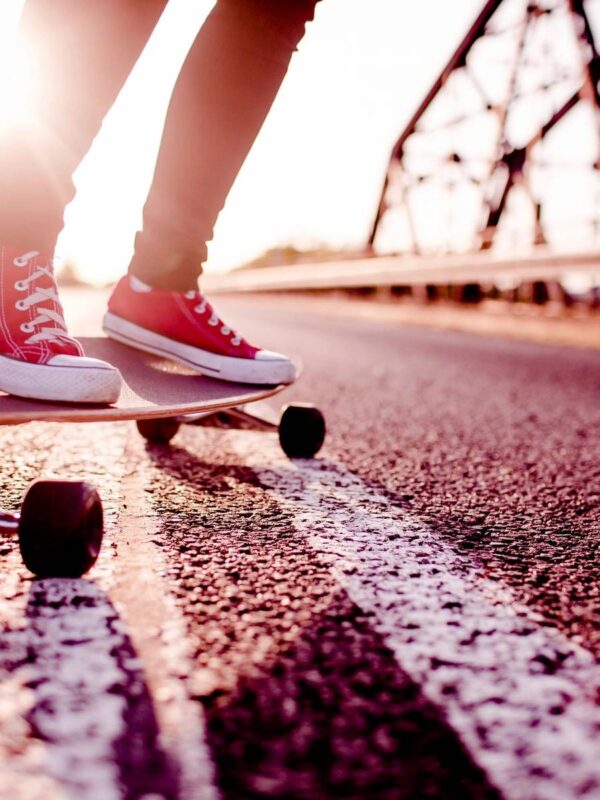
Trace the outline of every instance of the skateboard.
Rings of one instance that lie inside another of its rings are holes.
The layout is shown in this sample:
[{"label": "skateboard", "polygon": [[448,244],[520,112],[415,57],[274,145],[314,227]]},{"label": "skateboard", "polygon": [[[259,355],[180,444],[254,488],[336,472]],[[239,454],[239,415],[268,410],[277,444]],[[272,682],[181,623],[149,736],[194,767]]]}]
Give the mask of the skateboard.
[{"label": "skateboard", "polygon": [[[0,424],[10,425],[36,421],[81,422],[134,420],[141,435],[151,444],[167,446],[182,424],[189,424],[228,428],[242,428],[277,432],[282,449],[291,458],[312,458],[322,446],[325,436],[325,421],[321,412],[311,404],[300,403],[285,405],[278,420],[249,412],[246,406],[280,393],[287,385],[258,386],[220,381],[201,375],[169,360],[133,349],[104,337],[91,338],[79,337],[86,354],[109,362],[119,369],[123,378],[123,387],[118,401],[113,405],[63,404],[23,399],[0,393]],[[103,513],[101,497],[93,486],[85,481],[38,480],[33,482],[24,495],[19,514],[0,510],[0,533],[18,535],[20,551],[25,565],[38,577],[80,577],[92,567],[99,556],[103,534]]]}]

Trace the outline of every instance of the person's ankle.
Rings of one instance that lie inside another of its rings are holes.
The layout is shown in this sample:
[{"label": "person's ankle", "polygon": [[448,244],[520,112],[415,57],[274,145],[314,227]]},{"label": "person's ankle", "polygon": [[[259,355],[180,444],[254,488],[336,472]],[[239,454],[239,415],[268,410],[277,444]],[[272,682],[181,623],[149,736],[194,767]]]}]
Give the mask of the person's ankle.
[{"label": "person's ankle", "polygon": [[146,284],[153,288],[165,291],[182,292],[196,291],[198,287],[198,279],[202,272],[202,264],[205,259],[206,253],[189,246],[189,243],[170,240],[170,244],[165,244],[165,237],[153,237],[147,231],[136,237],[135,251],[128,268],[128,273],[133,275]]},{"label": "person's ankle", "polygon": [[158,290],[185,293],[191,291],[198,291],[198,280],[195,276],[190,277],[175,275],[167,273],[160,275],[148,274],[142,271],[137,271],[129,270],[128,274],[130,278],[148,288]]}]

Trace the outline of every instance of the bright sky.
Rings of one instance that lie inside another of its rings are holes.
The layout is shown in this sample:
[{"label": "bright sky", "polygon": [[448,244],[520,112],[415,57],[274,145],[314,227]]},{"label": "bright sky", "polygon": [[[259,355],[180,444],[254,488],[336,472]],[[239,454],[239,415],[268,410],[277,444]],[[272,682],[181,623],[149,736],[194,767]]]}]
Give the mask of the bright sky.
[{"label": "bright sky", "polygon": [[[256,143],[230,195],[209,248],[208,270],[226,270],[278,246],[353,248],[364,245],[373,219],[391,146],[483,6],[483,0],[420,0],[419,4],[391,0],[322,0]],[[213,0],[171,0],[154,35],[74,178],[79,192],[69,209],[57,252],[75,263],[85,279],[102,284],[117,278],[127,267],[149,184],[170,92],[186,53],[212,4]],[[423,206],[420,219],[431,247],[464,247],[471,239],[474,220],[480,215],[480,199],[467,179],[454,193],[416,190],[411,195],[411,207]],[[600,199],[599,178],[579,169],[563,170],[561,175],[549,172],[532,176],[554,191],[544,206],[575,243],[583,241],[581,224],[575,217],[591,213]],[[22,94],[11,46],[22,0],[0,0],[0,125],[10,124],[10,114],[18,112]],[[597,128],[590,107],[580,107],[544,141],[540,156],[563,153],[592,162],[598,150]],[[521,98],[521,112],[510,118],[522,127],[513,138],[524,143],[547,117],[538,94]],[[488,91],[497,82],[498,101],[504,94],[500,84],[510,72],[498,66],[498,54],[506,60],[506,43],[496,36],[497,58],[486,62],[495,41],[473,54],[472,63],[482,62]],[[579,61],[570,21],[566,16],[552,34],[553,60]],[[485,120],[478,116],[460,136],[471,136],[470,150],[493,145],[495,137],[484,134]],[[525,0],[505,0],[500,25],[522,20]],[[520,226],[532,212],[528,198],[511,194],[512,216]],[[378,241],[397,249],[401,220],[392,217],[388,226],[393,241],[387,242],[385,225]],[[445,99],[436,110],[454,117],[456,97],[449,83]],[[587,7],[596,28],[600,27],[600,0],[590,0]],[[455,135],[451,133],[445,138],[446,159]],[[559,106],[569,94],[560,99],[561,86],[553,84]],[[507,227],[509,247],[514,235]]]},{"label": "bright sky", "polygon": [[[371,223],[391,145],[480,8],[482,0],[423,0],[417,3],[382,0],[323,0],[289,71],[277,101],[230,196],[210,248],[208,269],[225,269],[245,261],[268,248],[284,244],[350,246],[363,244]],[[151,171],[171,82],[196,30],[212,4],[196,0],[173,0],[133,79],[119,100],[77,176],[80,193],[70,209],[59,250],[77,261],[85,277],[102,283],[119,275],[126,267]],[[0,51],[10,56],[7,45],[14,35],[14,24],[23,0],[2,0],[0,15]],[[0,107],[15,86],[14,70],[0,64]],[[135,117],[127,113],[134,97]]]}]

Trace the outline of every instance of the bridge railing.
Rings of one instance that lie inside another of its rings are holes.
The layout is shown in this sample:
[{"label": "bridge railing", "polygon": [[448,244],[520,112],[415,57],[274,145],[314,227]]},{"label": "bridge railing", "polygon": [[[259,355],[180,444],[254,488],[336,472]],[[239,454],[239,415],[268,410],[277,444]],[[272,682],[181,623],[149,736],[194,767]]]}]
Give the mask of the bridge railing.
[{"label": "bridge railing", "polygon": [[539,247],[536,251],[524,256],[494,254],[489,251],[435,257],[413,256],[386,256],[242,269],[219,275],[209,273],[203,277],[203,288],[208,292],[253,292],[352,289],[385,287],[438,286],[493,285],[504,287],[533,282],[566,282],[575,274],[584,274],[589,285],[600,286],[600,251],[588,252],[556,253]]}]

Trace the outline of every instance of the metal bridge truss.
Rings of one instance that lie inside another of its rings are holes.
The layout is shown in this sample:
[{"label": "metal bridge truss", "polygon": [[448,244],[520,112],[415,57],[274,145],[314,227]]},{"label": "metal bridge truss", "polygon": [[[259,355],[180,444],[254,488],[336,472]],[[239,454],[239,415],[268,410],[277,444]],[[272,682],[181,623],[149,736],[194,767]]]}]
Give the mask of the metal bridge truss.
[{"label": "metal bridge truss", "polygon": [[393,147],[387,173],[369,243],[374,252],[410,252],[423,255],[505,248],[523,250],[525,246],[542,244],[597,248],[600,239],[600,60],[593,32],[600,23],[600,0],[489,0]]}]

